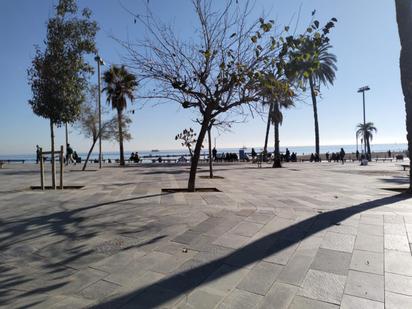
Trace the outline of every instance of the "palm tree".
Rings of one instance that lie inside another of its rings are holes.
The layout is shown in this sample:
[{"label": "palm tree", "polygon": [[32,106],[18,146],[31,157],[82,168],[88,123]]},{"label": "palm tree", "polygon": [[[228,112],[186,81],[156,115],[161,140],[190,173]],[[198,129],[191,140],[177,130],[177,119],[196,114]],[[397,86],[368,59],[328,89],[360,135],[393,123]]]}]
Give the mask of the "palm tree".
[{"label": "palm tree", "polygon": [[281,110],[281,108],[286,108],[286,109],[294,106],[294,104],[291,98],[285,98],[285,99],[279,102],[279,101],[274,102],[273,107],[272,115],[271,116],[271,120],[274,126],[274,160],[273,167],[276,168],[281,168],[280,149],[279,130],[279,126],[282,125],[283,121],[283,114]]},{"label": "palm tree", "polygon": [[[395,0],[398,29],[401,44],[400,61],[400,65],[401,81],[405,104],[406,116],[406,123],[408,146],[408,150],[410,158],[412,153],[412,61],[411,63],[412,55],[412,37],[410,34],[410,30],[412,27],[412,0]],[[409,192],[412,193],[412,173],[409,173],[410,177]]]},{"label": "palm tree", "polygon": [[[305,45],[303,43],[298,55],[303,56],[303,62],[301,63],[302,73],[298,74],[298,78],[305,84],[309,84],[311,94],[314,117],[315,139],[315,152],[319,155],[320,150],[319,125],[318,121],[317,98],[321,84],[326,86],[329,84],[333,85],[337,68],[336,64],[337,60],[336,56],[328,51],[332,46],[326,41],[324,41],[320,44],[316,44],[313,39],[307,39]],[[307,68],[313,68],[308,71]]]},{"label": "palm tree", "polygon": [[123,138],[124,140],[123,132],[122,119],[123,117],[122,112],[126,109],[127,105],[127,99],[133,102],[134,98],[134,92],[138,84],[136,78],[134,74],[128,72],[124,65],[120,66],[112,65],[109,70],[104,73],[103,78],[106,87],[102,90],[105,91],[107,95],[107,102],[111,104],[112,108],[117,110],[117,115],[119,135],[120,157],[120,165],[125,165],[124,157]]},{"label": "palm tree", "polygon": [[368,122],[364,124],[360,122],[357,126],[356,136],[358,137],[362,137],[367,149],[368,160],[369,160],[371,159],[371,155],[370,142],[373,138],[373,134],[377,132],[377,128],[375,127],[373,122]]},{"label": "palm tree", "polygon": [[278,79],[273,73],[265,73],[259,84],[260,90],[260,94],[264,99],[264,104],[269,104],[268,124],[266,134],[264,150],[267,150],[267,145],[269,130],[269,124],[271,121],[274,125],[275,149],[274,153],[275,157],[273,167],[281,167],[279,143],[279,127],[282,123],[283,119],[281,108],[288,108],[294,105],[292,99],[295,95],[288,80]]}]

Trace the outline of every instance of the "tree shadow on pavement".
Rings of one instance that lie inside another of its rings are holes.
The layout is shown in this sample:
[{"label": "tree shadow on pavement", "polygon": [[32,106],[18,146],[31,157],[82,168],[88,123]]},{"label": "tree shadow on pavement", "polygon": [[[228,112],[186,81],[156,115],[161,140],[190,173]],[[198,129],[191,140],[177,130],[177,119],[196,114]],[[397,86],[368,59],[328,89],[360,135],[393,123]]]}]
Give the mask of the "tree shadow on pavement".
[{"label": "tree shadow on pavement", "polygon": [[[391,204],[411,198],[412,195],[404,194],[398,194],[348,207],[321,213],[261,238],[229,254],[183,272],[175,274],[147,286],[138,289],[125,295],[118,297],[95,306],[94,308],[119,308],[124,305],[141,305],[146,308],[151,308],[160,306],[202,285],[217,279],[221,276],[238,270],[244,267],[252,264],[293,245],[308,237],[328,228],[354,215],[364,211]],[[226,272],[210,277],[209,275],[223,264],[227,264],[231,266]]]}]

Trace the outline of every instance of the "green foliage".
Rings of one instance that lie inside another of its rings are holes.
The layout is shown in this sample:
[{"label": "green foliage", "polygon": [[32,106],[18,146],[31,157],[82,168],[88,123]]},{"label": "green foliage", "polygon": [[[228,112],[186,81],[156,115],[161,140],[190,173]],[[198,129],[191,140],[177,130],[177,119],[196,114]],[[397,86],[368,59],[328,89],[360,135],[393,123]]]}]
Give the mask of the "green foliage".
[{"label": "green foliage", "polygon": [[290,40],[288,54],[289,61],[285,67],[285,74],[289,79],[302,81],[303,86],[311,77],[315,84],[332,84],[335,78],[336,64],[337,61],[336,56],[328,51],[332,47],[329,42],[330,40],[328,35],[337,22],[337,18],[332,18],[323,28],[319,28],[320,24],[318,20],[314,20],[311,25],[307,29],[306,33]]},{"label": "green foliage", "polygon": [[95,41],[95,36],[98,29],[97,22],[90,20],[91,14],[90,10],[85,9],[79,18],[77,5],[75,0],[60,0],[56,8],[56,15],[49,19],[47,26],[47,37],[45,41],[45,49],[36,48],[36,53],[28,72],[29,83],[32,90],[33,96],[29,103],[36,115],[49,119],[57,125],[74,122],[79,115],[81,105],[84,99],[88,75],[93,72],[92,67],[85,61],[84,55],[96,52]]},{"label": "green foliage", "polygon": [[121,113],[127,106],[127,99],[133,102],[134,98],[134,93],[138,85],[138,83],[135,75],[127,71],[124,65],[120,66],[112,65],[109,70],[106,71],[103,76],[103,80],[105,84],[105,88],[103,90],[107,95],[107,102],[111,104],[112,108],[120,111]]},{"label": "green foliage", "polygon": [[372,141],[373,137],[373,134],[377,132],[377,128],[375,126],[373,122],[368,122],[364,125],[363,123],[359,123],[356,128],[357,128],[356,135],[357,137],[361,137],[365,140],[370,141],[368,140]]}]

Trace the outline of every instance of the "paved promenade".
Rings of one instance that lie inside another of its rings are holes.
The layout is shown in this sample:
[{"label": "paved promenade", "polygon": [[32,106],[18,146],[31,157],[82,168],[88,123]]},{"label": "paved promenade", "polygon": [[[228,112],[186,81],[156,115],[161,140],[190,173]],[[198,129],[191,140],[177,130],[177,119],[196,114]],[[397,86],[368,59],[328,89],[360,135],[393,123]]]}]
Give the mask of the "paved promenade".
[{"label": "paved promenade", "polygon": [[[386,189],[406,187],[408,174],[394,163],[379,163],[362,168],[356,164],[312,163],[285,164],[283,169],[259,168],[251,164],[219,165],[214,170],[222,179],[197,179],[197,187],[215,187],[222,192],[202,193],[161,193],[162,188],[186,187],[189,166],[171,167],[106,167],[99,171],[79,172],[78,166],[66,169],[65,180],[67,185],[84,185],[84,189],[46,192],[28,190],[29,185],[39,185],[38,167],[34,165],[7,165],[0,169],[0,308],[204,308],[349,309],[412,308],[412,197]],[[207,175],[207,167],[202,165],[198,176]]]}]

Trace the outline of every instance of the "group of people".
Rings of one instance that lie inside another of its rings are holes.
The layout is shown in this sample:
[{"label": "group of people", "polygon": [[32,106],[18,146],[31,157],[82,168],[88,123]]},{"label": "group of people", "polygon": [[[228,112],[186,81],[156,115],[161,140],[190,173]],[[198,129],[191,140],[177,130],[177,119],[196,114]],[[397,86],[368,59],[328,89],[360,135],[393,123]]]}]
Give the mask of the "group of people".
[{"label": "group of people", "polygon": [[139,163],[141,160],[138,154],[138,152],[132,152],[129,158],[129,161],[136,163]]},{"label": "group of people", "polygon": [[237,154],[235,153],[223,153],[219,155],[215,154],[217,155],[213,157],[214,161],[221,162],[235,162],[239,160],[239,158]]},{"label": "group of people", "polygon": [[[332,154],[331,154],[328,152],[326,152],[325,157],[326,155],[326,160],[329,162],[338,162],[340,161],[343,165],[345,161],[345,156],[346,154],[343,148],[341,148],[339,152],[332,152]],[[312,153],[311,156],[310,161],[313,162],[320,162],[321,160],[321,159],[317,153],[315,156]]]},{"label": "group of people", "polygon": [[[291,154],[288,148],[286,148],[286,150],[284,154],[282,152],[280,155],[280,160],[283,162],[297,162],[297,153],[293,152]],[[272,153],[268,153],[267,152],[266,157],[264,152],[263,151],[260,155],[262,156],[261,160],[264,161],[272,158],[273,156],[273,154]],[[253,147],[251,150],[251,155],[253,161],[258,155]]]},{"label": "group of people", "polygon": [[[70,163],[76,164],[77,163],[81,163],[81,157],[79,157],[76,151],[74,151],[70,144],[67,144],[66,149],[66,154],[64,160],[66,165],[68,165]],[[43,156],[43,161],[44,160],[48,159],[42,155],[40,146],[38,145],[36,145],[36,164],[38,164],[42,158],[41,157]]]},{"label": "group of people", "polygon": [[76,163],[81,163],[81,159],[78,155],[76,151],[74,151],[70,145],[71,144],[67,144],[66,151],[66,165],[70,164],[68,163],[74,163],[76,166]]}]

